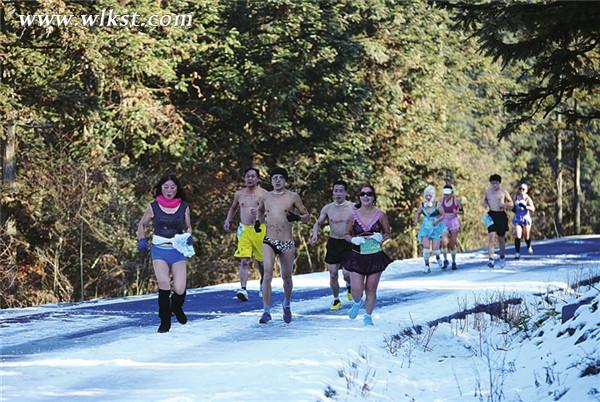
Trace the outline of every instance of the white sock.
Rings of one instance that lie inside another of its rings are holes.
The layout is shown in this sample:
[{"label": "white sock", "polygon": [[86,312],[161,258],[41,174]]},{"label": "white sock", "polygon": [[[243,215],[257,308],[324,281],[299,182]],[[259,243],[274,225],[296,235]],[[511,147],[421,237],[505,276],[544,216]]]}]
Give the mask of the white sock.
[{"label": "white sock", "polygon": [[423,252],[423,256],[426,264],[430,263],[429,262],[430,254],[430,249],[424,249]]}]

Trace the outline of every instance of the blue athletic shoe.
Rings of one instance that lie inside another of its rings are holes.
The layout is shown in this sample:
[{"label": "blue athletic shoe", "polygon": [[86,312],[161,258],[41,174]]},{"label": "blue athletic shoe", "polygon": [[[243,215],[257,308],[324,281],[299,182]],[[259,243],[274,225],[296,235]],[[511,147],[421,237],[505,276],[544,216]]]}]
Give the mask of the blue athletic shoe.
[{"label": "blue athletic shoe", "polygon": [[268,323],[272,318],[271,317],[270,313],[266,312],[264,312],[259,320],[259,323],[264,324]]},{"label": "blue athletic shoe", "polygon": [[283,309],[283,319],[285,323],[290,323],[292,320],[292,315],[290,306],[284,306]]},{"label": "blue athletic shoe", "polygon": [[359,302],[354,302],[353,304],[349,310],[348,315],[350,319],[355,319],[357,316],[361,307],[362,307],[362,300]]},{"label": "blue athletic shoe", "polygon": [[372,318],[370,314],[365,314],[363,320],[364,325],[367,326],[373,326],[374,324]]}]

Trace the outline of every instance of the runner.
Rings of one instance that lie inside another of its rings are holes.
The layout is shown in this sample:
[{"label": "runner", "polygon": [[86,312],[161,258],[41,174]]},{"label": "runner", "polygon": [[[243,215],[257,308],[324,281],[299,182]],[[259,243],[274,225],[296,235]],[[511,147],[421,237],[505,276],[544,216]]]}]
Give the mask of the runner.
[{"label": "runner", "polygon": [[441,270],[445,268],[440,258],[440,246],[441,240],[447,230],[444,220],[445,216],[444,210],[439,204],[436,199],[435,186],[429,185],[423,190],[423,196],[424,200],[421,204],[415,215],[414,222],[414,226],[418,225],[419,216],[422,215],[423,219],[418,235],[418,242],[423,245],[423,256],[425,263],[424,273],[431,273],[429,261],[431,252],[429,247],[433,247],[433,252],[436,257],[437,263]]},{"label": "runner", "polygon": [[535,207],[531,198],[528,194],[528,186],[523,182],[519,187],[519,191],[515,196],[515,204],[513,209],[515,213],[512,221],[515,229],[515,259],[520,259],[520,254],[521,238],[524,237],[527,245],[528,254],[533,254],[533,249],[531,245],[531,239],[530,235],[532,223],[532,219],[530,213],[535,211]]},{"label": "runner", "polygon": [[490,175],[490,186],[484,191],[483,206],[489,210],[482,218],[486,223],[488,234],[488,254],[489,258],[488,267],[493,268],[494,264],[495,241],[496,237],[498,238],[500,259],[499,262],[499,267],[502,268],[505,266],[505,235],[508,230],[508,218],[505,210],[513,207],[513,202],[508,192],[501,187],[501,176],[497,174]]},{"label": "runner", "polygon": [[264,311],[258,323],[267,323],[272,319],[270,314],[271,302],[273,271],[276,257],[279,257],[284,290],[283,313],[283,320],[287,323],[291,322],[292,316],[290,305],[293,285],[292,277],[295,254],[295,246],[292,234],[292,224],[296,221],[307,223],[310,219],[310,215],[304,206],[300,197],[297,193],[287,190],[285,186],[288,179],[288,172],[280,166],[272,169],[270,173],[273,190],[267,193],[261,201],[259,208],[259,218],[264,215],[266,223],[266,236],[263,241],[264,272],[263,283],[263,301]]},{"label": "runner", "polygon": [[[170,173],[161,178],[155,187],[155,200],[148,206],[139,223],[137,232],[139,252],[146,252],[149,246],[145,236],[146,227],[152,220],[154,230],[151,251],[153,266],[159,288],[158,298],[160,325],[158,329],[158,333],[164,333],[169,331],[171,327],[171,317],[173,313],[181,324],[187,323],[187,318],[182,309],[186,294],[186,279],[187,273],[186,262],[188,258],[194,255],[190,210],[189,206],[185,201],[185,193],[176,177]],[[171,274],[173,283],[173,293],[171,293]]]},{"label": "runner", "polygon": [[237,248],[234,255],[236,258],[240,258],[240,268],[239,272],[240,280],[240,288],[236,293],[237,298],[242,301],[248,301],[247,283],[253,258],[257,262],[260,275],[260,285],[262,288],[262,281],[264,273],[262,250],[262,244],[266,231],[266,226],[259,221],[255,228],[255,224],[257,220],[257,209],[260,202],[268,192],[259,186],[259,170],[251,166],[245,170],[243,175],[245,187],[235,192],[233,201],[228,211],[223,227],[226,232],[230,231],[230,223],[239,208],[240,212],[240,221],[237,231]]},{"label": "runner", "polygon": [[[339,288],[338,275],[341,265],[347,258],[351,250],[351,246],[344,238],[347,222],[353,219],[352,213],[354,208],[353,204],[346,199],[347,195],[347,185],[345,181],[339,180],[333,184],[333,195],[334,201],[324,206],[321,211],[318,220],[313,226],[310,243],[315,244],[319,235],[320,227],[327,219],[329,223],[330,231],[327,243],[327,249],[325,257],[325,261],[330,275],[330,286],[334,299],[329,310],[339,310],[342,304],[339,298]],[[346,284],[347,300],[352,300],[350,281],[350,275],[348,271],[343,270],[343,274]]]},{"label": "runner", "polygon": [[359,202],[353,212],[353,219],[348,222],[345,237],[346,241],[353,244],[352,251],[343,266],[350,272],[352,295],[354,301],[348,313],[350,319],[356,318],[363,303],[363,291],[366,295],[365,306],[366,313],[363,318],[364,325],[373,325],[372,314],[376,303],[378,286],[382,273],[392,261],[383,251],[381,245],[383,241],[390,238],[390,227],[388,219],[385,213],[375,206],[377,197],[374,188],[368,184],[362,184],[359,188]]},{"label": "runner", "polygon": [[456,260],[456,252],[457,238],[460,227],[460,222],[458,215],[463,213],[463,208],[461,202],[453,193],[453,186],[448,184],[443,187],[443,194],[441,204],[444,211],[444,223],[447,229],[442,240],[442,250],[444,257],[443,265],[445,269],[448,265],[447,252],[450,250],[452,261],[451,269],[453,270],[457,269]]}]

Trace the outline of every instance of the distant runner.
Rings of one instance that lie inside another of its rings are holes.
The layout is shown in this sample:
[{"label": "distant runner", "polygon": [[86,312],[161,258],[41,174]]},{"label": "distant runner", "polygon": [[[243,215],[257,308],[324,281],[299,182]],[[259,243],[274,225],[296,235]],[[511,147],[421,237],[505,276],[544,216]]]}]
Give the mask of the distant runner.
[{"label": "distant runner", "polygon": [[533,249],[531,245],[531,233],[532,219],[530,213],[535,211],[535,207],[531,198],[528,194],[528,186],[523,182],[519,187],[519,191],[515,196],[514,212],[515,212],[512,222],[515,229],[515,258],[519,260],[521,253],[520,255],[521,238],[524,237],[527,245],[527,250],[529,254],[533,254]]},{"label": "distant runner", "polygon": [[488,267],[493,268],[494,264],[495,241],[496,237],[498,238],[500,259],[499,264],[500,268],[505,267],[505,235],[508,230],[508,218],[505,210],[512,208],[513,202],[508,192],[500,186],[502,180],[500,175],[494,174],[490,176],[490,186],[485,190],[483,200],[483,207],[490,209],[484,216],[486,222],[488,233],[488,254],[489,258]]},{"label": "distant runner", "polygon": [[454,190],[452,185],[446,184],[443,189],[441,204],[444,211],[444,223],[448,232],[444,232],[444,236],[442,242],[442,249],[444,256],[444,269],[448,266],[447,252],[450,250],[452,262],[451,269],[453,270],[457,269],[456,260],[456,249],[458,233],[460,229],[460,221],[458,215],[463,213],[463,207],[459,199],[453,194]]},{"label": "distant runner", "polygon": [[436,199],[436,191],[434,186],[428,185],[423,192],[424,201],[422,202],[415,215],[414,221],[414,225],[417,226],[420,214],[423,218],[418,235],[418,242],[423,245],[423,256],[425,263],[424,273],[431,273],[429,260],[430,258],[430,247],[433,247],[433,252],[436,257],[437,263],[440,269],[445,268],[440,258],[440,246],[441,240],[447,230],[444,220],[445,214],[443,209]]}]

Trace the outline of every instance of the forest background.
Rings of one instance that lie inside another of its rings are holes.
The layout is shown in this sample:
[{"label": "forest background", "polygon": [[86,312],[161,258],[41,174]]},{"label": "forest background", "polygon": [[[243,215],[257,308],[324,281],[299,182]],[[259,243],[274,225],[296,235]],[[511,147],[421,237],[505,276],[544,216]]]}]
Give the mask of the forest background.
[{"label": "forest background", "polygon": [[[0,304],[1,308],[154,292],[156,288],[148,258],[137,254],[135,229],[144,209],[152,199],[153,187],[162,175],[171,171],[179,177],[189,197],[197,255],[189,261],[188,286],[194,288],[238,279],[238,262],[234,259],[235,233],[224,233],[222,225],[234,191],[242,186],[242,171],[249,166],[261,168],[264,188],[271,189],[266,171],[277,164],[291,172],[288,187],[300,194],[315,220],[322,205],[331,201],[331,183],[341,177],[350,184],[350,198],[356,199],[356,186],[371,181],[378,193],[378,205],[388,213],[394,235],[386,248],[394,258],[417,256],[416,231],[411,222],[425,185],[452,183],[465,208],[459,242],[461,251],[484,245],[482,194],[492,173],[502,174],[504,187],[514,196],[519,182],[528,182],[535,205],[533,239],[600,231],[600,137],[598,133],[598,4],[591,2],[577,9],[562,2],[468,5],[439,2],[375,0],[319,1],[271,0],[260,1],[176,0],[150,1],[14,1],[0,0],[0,115],[3,165],[0,213]],[[93,14],[109,7],[121,13],[193,15],[193,26],[144,28],[22,27],[18,14]],[[296,273],[323,271],[325,233],[317,246],[309,246],[310,225],[295,225],[298,242]]]}]

